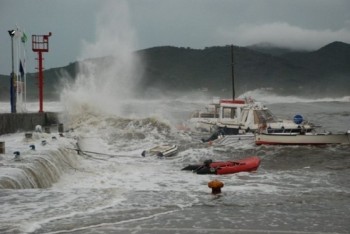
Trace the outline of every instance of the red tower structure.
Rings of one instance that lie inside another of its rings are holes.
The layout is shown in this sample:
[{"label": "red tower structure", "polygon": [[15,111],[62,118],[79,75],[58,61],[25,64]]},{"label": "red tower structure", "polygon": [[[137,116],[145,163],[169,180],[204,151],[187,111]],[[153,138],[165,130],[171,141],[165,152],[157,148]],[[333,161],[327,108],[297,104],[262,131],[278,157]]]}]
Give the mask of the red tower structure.
[{"label": "red tower structure", "polygon": [[48,35],[32,35],[32,48],[33,52],[37,52],[38,54],[38,59],[37,57],[38,63],[38,68],[37,66],[38,72],[38,76],[39,96],[39,112],[43,112],[43,60],[42,53],[44,52],[48,52],[49,50],[49,38],[52,34],[50,31]]}]

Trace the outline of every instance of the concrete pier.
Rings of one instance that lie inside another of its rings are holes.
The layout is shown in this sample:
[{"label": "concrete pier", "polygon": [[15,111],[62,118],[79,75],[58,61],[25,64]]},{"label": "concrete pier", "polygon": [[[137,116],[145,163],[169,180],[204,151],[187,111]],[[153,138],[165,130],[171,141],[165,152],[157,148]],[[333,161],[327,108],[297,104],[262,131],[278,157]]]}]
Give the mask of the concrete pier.
[{"label": "concrete pier", "polygon": [[0,114],[0,135],[4,134],[29,131],[34,131],[36,125],[46,126],[50,126],[52,124],[60,124],[58,119],[59,113],[53,112],[44,112],[42,113],[4,113]]}]

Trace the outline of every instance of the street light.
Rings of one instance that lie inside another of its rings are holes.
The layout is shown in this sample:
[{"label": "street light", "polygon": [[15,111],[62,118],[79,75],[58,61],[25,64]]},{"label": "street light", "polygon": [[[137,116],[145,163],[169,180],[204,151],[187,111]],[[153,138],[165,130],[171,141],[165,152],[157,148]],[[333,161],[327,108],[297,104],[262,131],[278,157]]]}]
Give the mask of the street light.
[{"label": "street light", "polygon": [[16,31],[14,30],[8,30],[10,36],[13,37],[14,36]]},{"label": "street light", "polygon": [[11,38],[11,42],[12,54],[11,52],[12,58],[12,70],[10,78],[10,91],[11,109],[11,113],[16,113],[16,95],[14,81],[15,83],[14,66],[14,52],[13,39],[16,32],[15,30],[8,30],[8,32]]}]

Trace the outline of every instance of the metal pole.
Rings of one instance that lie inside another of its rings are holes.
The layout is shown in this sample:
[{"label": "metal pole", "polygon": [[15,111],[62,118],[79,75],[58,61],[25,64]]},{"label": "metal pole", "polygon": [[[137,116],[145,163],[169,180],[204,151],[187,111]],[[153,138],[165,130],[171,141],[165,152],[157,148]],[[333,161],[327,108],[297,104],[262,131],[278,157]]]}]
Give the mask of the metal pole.
[{"label": "metal pole", "polygon": [[10,33],[12,32],[9,31],[11,38],[11,48],[12,66],[12,70],[10,78],[10,93],[11,109],[11,113],[16,113],[16,98],[15,81],[14,64],[14,47],[13,42],[14,32]]},{"label": "metal pole", "polygon": [[39,59],[38,57],[39,67],[39,71],[38,75],[39,83],[39,112],[43,112],[43,74],[42,57],[42,53],[40,50],[38,53]]},{"label": "metal pole", "polygon": [[231,59],[232,63],[232,98],[234,101],[235,97],[235,91],[234,76],[234,54],[233,52],[234,48],[232,44],[231,46],[231,51],[232,61]]}]

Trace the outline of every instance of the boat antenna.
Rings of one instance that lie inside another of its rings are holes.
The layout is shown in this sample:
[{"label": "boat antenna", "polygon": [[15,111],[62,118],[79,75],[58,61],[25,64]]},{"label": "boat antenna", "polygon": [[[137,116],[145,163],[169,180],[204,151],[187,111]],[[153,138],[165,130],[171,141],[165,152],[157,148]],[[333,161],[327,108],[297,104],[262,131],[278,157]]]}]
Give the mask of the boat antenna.
[{"label": "boat antenna", "polygon": [[231,63],[232,67],[232,100],[236,99],[235,98],[235,94],[234,79],[234,52],[233,54],[234,47],[235,46],[231,45],[231,59],[232,65]]}]

